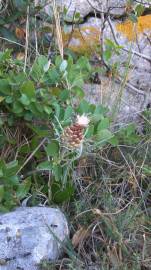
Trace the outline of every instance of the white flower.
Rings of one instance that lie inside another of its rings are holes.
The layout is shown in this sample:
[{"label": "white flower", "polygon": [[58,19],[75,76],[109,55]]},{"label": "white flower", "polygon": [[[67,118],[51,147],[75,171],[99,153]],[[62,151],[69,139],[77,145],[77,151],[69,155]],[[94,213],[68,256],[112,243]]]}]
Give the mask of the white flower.
[{"label": "white flower", "polygon": [[79,114],[77,117],[77,122],[75,122],[81,126],[86,127],[89,123],[90,122],[89,118],[85,115],[84,114],[80,116]]}]

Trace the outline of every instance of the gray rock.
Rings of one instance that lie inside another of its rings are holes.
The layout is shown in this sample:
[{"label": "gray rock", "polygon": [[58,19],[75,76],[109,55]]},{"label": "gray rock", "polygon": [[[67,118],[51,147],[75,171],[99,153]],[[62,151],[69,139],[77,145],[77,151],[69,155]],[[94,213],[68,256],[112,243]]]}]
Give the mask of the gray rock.
[{"label": "gray rock", "polygon": [[[126,123],[136,121],[138,118],[139,113],[145,109],[146,103],[145,96],[138,93],[133,92],[132,90],[127,87],[121,88],[120,83],[118,83],[104,76],[103,76],[99,79],[101,80],[101,84],[85,84],[84,87],[84,93],[85,91],[87,101],[88,101],[93,104],[102,104],[103,106],[107,106],[112,112],[112,116],[113,120],[121,126],[122,126]],[[149,97],[150,102],[151,101],[151,97]]]},{"label": "gray rock", "polygon": [[[118,54],[113,53],[109,63],[110,64],[118,63],[118,72],[121,82],[126,75],[127,77],[126,84],[121,88],[120,84],[111,79],[102,75],[100,77],[101,83],[100,85],[94,84],[86,84],[84,88],[86,95],[87,100],[95,104],[101,103],[113,109],[116,107],[118,114],[116,118],[118,122],[126,122],[137,119],[138,114],[145,109],[146,105],[151,102],[151,62],[145,59],[144,59],[143,55],[151,59],[151,48],[147,36],[142,33],[139,34],[136,42],[130,40],[123,34],[117,30],[116,26],[119,21],[112,21],[112,27],[113,27],[115,36],[119,43],[126,51],[121,49]],[[101,19],[97,18],[89,18],[87,22],[80,25],[81,29],[81,33],[83,27],[90,29],[92,26],[99,30],[101,27]],[[111,29],[108,23],[106,22],[104,30],[104,40],[109,39],[115,42]],[[73,35],[73,39],[70,44],[75,47],[77,43]],[[139,56],[133,52],[141,53]],[[150,30],[146,31],[149,35]],[[129,67],[127,67],[129,61]],[[70,27],[69,30],[70,33]]]},{"label": "gray rock", "polygon": [[[150,29],[146,30],[146,36],[142,33],[139,34],[136,41],[129,40],[125,35],[117,30],[117,26],[120,22],[119,20],[115,20],[110,23],[112,23],[112,27],[114,31],[115,37],[118,42],[123,48],[128,51],[119,50],[119,54],[113,53],[110,60],[110,64],[118,63],[118,70],[121,77],[124,77],[127,67],[128,60],[129,61],[128,80],[131,84],[139,90],[146,91],[151,91],[151,62],[143,58],[143,54],[151,60],[151,52],[150,41],[148,37],[151,32]],[[90,32],[91,27],[93,27],[99,32],[101,28],[101,19],[97,18],[89,18],[86,23],[81,24],[80,27],[81,30],[80,33],[83,33],[83,28],[85,29],[87,28]],[[110,25],[106,22],[103,34],[104,34],[104,44],[106,39],[109,39],[115,42],[112,31],[111,30]],[[69,46],[74,47],[78,47],[83,46],[83,39],[80,46],[78,42],[81,41],[75,38],[73,33],[73,37],[70,39]],[[70,32],[72,31],[71,26],[68,26],[65,30]],[[141,55],[139,56],[133,52],[139,53]],[[82,37],[86,40],[85,36]],[[88,37],[92,34],[90,33]]]},{"label": "gray rock", "polygon": [[[66,7],[67,11],[66,21],[70,21],[73,20],[73,16],[76,12],[80,13],[80,17],[83,18],[92,12],[96,11],[101,12],[99,11],[106,13],[110,12],[111,15],[116,17],[121,16],[125,14],[127,5],[127,0],[65,0],[67,1],[61,0],[56,0],[56,5],[60,7],[63,10],[64,7]],[[36,4],[43,4],[45,13],[49,15],[50,17],[52,14],[52,2],[51,0],[49,4],[49,1],[45,0],[35,0]],[[150,5],[149,0],[140,0],[141,3],[146,5],[147,9]],[[133,3],[134,6],[138,4],[135,0]]]},{"label": "gray rock", "polygon": [[0,270],[39,270],[38,266],[42,260],[56,260],[61,253],[62,249],[61,242],[65,241],[69,234],[67,221],[63,213],[59,209],[44,207],[30,207],[32,208],[25,207],[21,207],[12,212],[0,215]]}]

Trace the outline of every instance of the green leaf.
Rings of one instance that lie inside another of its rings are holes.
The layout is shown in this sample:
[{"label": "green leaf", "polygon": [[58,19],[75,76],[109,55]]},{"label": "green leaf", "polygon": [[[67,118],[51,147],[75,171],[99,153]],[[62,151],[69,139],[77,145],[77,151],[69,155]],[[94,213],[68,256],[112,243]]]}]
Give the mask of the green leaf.
[{"label": "green leaf", "polygon": [[58,67],[59,68],[62,62],[62,58],[59,54],[55,59],[55,63],[56,67]]},{"label": "green leaf", "polygon": [[89,71],[90,73],[91,69],[91,66],[87,57],[83,56],[81,56],[78,60],[76,64],[76,66],[79,66],[81,70],[82,69],[84,71]]},{"label": "green leaf", "polygon": [[68,106],[65,111],[64,115],[64,119],[62,120],[66,121],[69,120],[70,122],[70,119],[73,113],[73,108],[70,106]]},{"label": "green leaf", "polygon": [[0,167],[0,177],[3,177],[3,171]]},{"label": "green leaf", "polygon": [[44,128],[45,127],[40,127],[39,125],[39,127],[32,125],[28,123],[27,126],[35,133],[40,137],[45,137],[49,136],[49,131],[46,127]]},{"label": "green leaf", "polygon": [[69,97],[69,90],[65,89],[63,90],[62,90],[59,96],[62,101],[66,101]]},{"label": "green leaf", "polygon": [[25,198],[29,191],[31,186],[31,178],[29,178],[31,177],[27,178],[20,184],[18,186],[16,194],[17,198],[21,200],[21,199]]},{"label": "green leaf", "polygon": [[51,85],[58,83],[61,79],[61,77],[59,73],[56,68],[57,67],[53,67],[49,69],[48,72],[46,80],[48,84],[49,83]]},{"label": "green leaf", "polygon": [[14,79],[16,83],[20,85],[27,81],[28,80],[27,75],[26,73],[22,72],[20,72],[20,73],[16,75],[15,73],[15,75],[13,79]]},{"label": "green leaf", "polygon": [[30,100],[34,98],[35,98],[35,90],[34,83],[32,81],[28,81],[24,83],[23,84],[21,88],[21,92],[27,96]]},{"label": "green leaf", "polygon": [[90,111],[89,112],[90,107],[90,102],[89,104],[86,100],[82,100],[77,110],[79,114],[80,112],[80,114],[89,113]]},{"label": "green leaf", "polygon": [[0,79],[0,93],[6,95],[4,96],[11,94],[11,88],[8,80],[6,79]]},{"label": "green leaf", "polygon": [[10,40],[11,41],[17,42],[17,40],[15,36],[15,34],[12,34],[14,33],[7,28],[3,26],[1,26],[0,29],[0,34],[5,38]]},{"label": "green leaf", "polygon": [[0,185],[0,202],[1,202],[4,196],[4,185]]},{"label": "green leaf", "polygon": [[138,21],[137,16],[135,14],[131,14],[130,16],[129,14],[129,18],[133,23],[137,23]]},{"label": "green leaf", "polygon": [[99,123],[97,127],[97,132],[99,132],[101,130],[109,128],[109,119],[107,118],[103,118],[105,119],[102,119]]},{"label": "green leaf", "polygon": [[140,138],[138,134],[136,134],[136,126],[134,124],[130,124],[125,128],[121,129],[118,133],[118,136],[121,140],[123,144],[123,142],[130,145],[131,145],[136,143],[140,141]]},{"label": "green leaf", "polygon": [[106,49],[103,53],[103,57],[105,61],[106,61],[110,60],[112,55],[112,51],[110,49]]},{"label": "green leaf", "polygon": [[6,164],[6,168],[9,169],[16,168],[14,167],[18,166],[18,160],[13,160],[15,161],[12,161]]},{"label": "green leaf", "polygon": [[18,102],[14,102],[13,105],[13,112],[17,114],[19,114],[23,112],[23,108],[22,105]]},{"label": "green leaf", "polygon": [[52,163],[49,161],[43,161],[45,162],[40,162],[42,163],[38,164],[37,169],[40,170],[50,170],[48,171],[52,170]]},{"label": "green leaf", "polygon": [[37,62],[42,71],[44,70],[44,66],[49,63],[48,62],[47,56],[46,58],[44,55],[41,55],[37,58]]},{"label": "green leaf", "polygon": [[33,116],[31,112],[25,112],[24,115],[24,119],[28,121],[31,121],[33,118]]},{"label": "green leaf", "polygon": [[13,101],[13,97],[12,96],[8,96],[5,98],[5,102],[9,104],[11,104]]},{"label": "green leaf", "polygon": [[62,177],[63,172],[62,171],[62,166],[61,168],[60,164],[54,164],[53,168],[53,172],[55,179],[55,181],[60,181]]},{"label": "green leaf", "polygon": [[9,176],[5,177],[5,181],[6,181],[10,184],[14,186],[18,186],[19,182],[19,177],[16,175],[12,175],[14,176]]},{"label": "green leaf", "polygon": [[19,148],[19,153],[24,154],[28,154],[29,153],[31,149],[30,150],[30,145],[29,144],[25,145],[27,144],[23,145]]},{"label": "green leaf", "polygon": [[64,189],[61,189],[61,187],[59,183],[55,183],[52,185],[53,201],[56,203],[62,203],[69,200],[72,197],[74,193],[74,187],[69,183],[66,185]]},{"label": "green leaf", "polygon": [[4,50],[6,51],[0,52],[0,62],[5,62],[5,61],[10,59],[11,57],[11,50],[8,49]]},{"label": "green leaf", "polygon": [[76,86],[82,88],[84,84],[84,81],[82,76],[80,75],[82,74],[77,74],[76,77],[73,73],[74,78],[73,83],[71,80],[72,88]]},{"label": "green leaf", "polygon": [[43,107],[45,112],[49,115],[51,114],[52,110],[52,108],[50,106],[44,105],[44,107]]},{"label": "green leaf", "polygon": [[108,112],[108,109],[107,108],[102,106],[103,105],[98,105],[95,110],[94,112],[94,116],[96,114],[103,114],[103,115]]},{"label": "green leaf", "polygon": [[80,13],[78,12],[76,12],[74,16],[74,19],[80,19]]},{"label": "green leaf", "polygon": [[35,102],[31,102],[29,106],[28,107],[32,113],[32,117],[35,116],[38,118],[40,117],[42,119],[44,117],[43,110],[44,109],[41,103],[37,101]]},{"label": "green leaf", "polygon": [[[12,177],[17,177],[16,174],[19,168],[18,161],[16,160],[13,161],[6,164],[4,170],[3,168],[4,175],[8,178],[12,178],[10,177],[14,178]],[[15,179],[12,181],[16,181]]]},{"label": "green leaf", "polygon": [[30,101],[28,97],[24,94],[22,94],[19,100],[20,100],[20,101],[23,105],[27,105],[27,107],[30,103]]},{"label": "green leaf", "polygon": [[135,13],[136,13],[138,17],[142,15],[145,9],[145,7],[143,5],[139,4],[138,4],[135,9]]},{"label": "green leaf", "polygon": [[113,135],[112,134],[109,130],[105,129],[103,130],[101,130],[97,132],[96,138],[97,140],[102,142],[106,142],[110,139],[111,139]]},{"label": "green leaf", "polygon": [[55,116],[59,119],[61,109],[59,104],[56,102],[54,102],[53,105],[55,109]]},{"label": "green leaf", "polygon": [[5,161],[2,159],[0,159],[0,167],[2,177],[3,175],[3,169],[5,169],[6,165]]},{"label": "green leaf", "polygon": [[59,153],[59,143],[57,141],[53,141],[47,145],[46,150],[48,156],[57,157]]},{"label": "green leaf", "polygon": [[142,171],[145,175],[150,176],[151,176],[151,167],[146,165],[147,166],[143,166]]},{"label": "green leaf", "polygon": [[79,87],[76,86],[72,88],[72,92],[78,97],[82,99],[85,95],[84,91]]},{"label": "green leaf", "polygon": [[94,132],[94,125],[90,125],[87,130],[86,133],[85,137],[88,139],[89,138],[93,136]]},{"label": "green leaf", "polygon": [[44,66],[43,68],[44,72],[47,72],[49,70],[51,62],[51,60],[49,60]]},{"label": "green leaf", "polygon": [[65,60],[63,60],[62,63],[61,63],[59,68],[61,72],[64,72],[66,69],[68,65],[68,62]]},{"label": "green leaf", "polygon": [[32,67],[31,73],[31,77],[37,82],[41,81],[41,80],[43,81],[44,80],[44,76],[46,72],[46,68],[47,70],[47,75],[50,71],[50,68],[48,68],[49,62],[47,58],[48,57],[46,57],[42,55],[40,55],[35,61]]},{"label": "green leaf", "polygon": [[108,140],[109,143],[114,146],[118,146],[119,142],[118,138],[114,135],[111,139]]}]

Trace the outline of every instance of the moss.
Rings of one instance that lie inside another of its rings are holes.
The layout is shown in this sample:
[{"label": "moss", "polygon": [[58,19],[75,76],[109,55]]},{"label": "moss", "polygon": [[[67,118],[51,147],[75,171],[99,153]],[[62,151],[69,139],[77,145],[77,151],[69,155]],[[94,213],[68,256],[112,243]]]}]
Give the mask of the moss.
[{"label": "moss", "polygon": [[141,34],[142,33],[146,30],[151,30],[151,15],[145,15],[147,16],[142,16],[138,17],[138,21],[135,25],[132,21],[128,20],[123,23],[117,24],[116,27],[117,31],[118,31],[124,34],[128,39],[129,40],[136,40],[137,35]]},{"label": "moss", "polygon": [[75,52],[79,54],[90,54],[95,51],[100,44],[100,31],[97,27],[89,26],[85,26],[83,27],[74,29],[73,31],[67,33],[63,32],[63,37],[64,47],[67,48],[68,48]]}]

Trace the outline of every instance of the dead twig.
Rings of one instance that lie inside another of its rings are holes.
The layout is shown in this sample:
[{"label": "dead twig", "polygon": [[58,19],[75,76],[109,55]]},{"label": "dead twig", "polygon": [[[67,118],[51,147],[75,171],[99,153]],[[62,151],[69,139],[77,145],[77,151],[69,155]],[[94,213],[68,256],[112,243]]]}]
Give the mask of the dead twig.
[{"label": "dead twig", "polygon": [[60,20],[59,12],[57,10],[56,4],[55,0],[53,0],[53,10],[55,22],[56,30],[56,34],[57,42],[60,54],[63,60],[63,44],[62,33],[61,29]]},{"label": "dead twig", "polygon": [[25,166],[32,158],[39,149],[44,143],[46,140],[46,138],[44,138],[40,143],[31,154],[25,161],[21,167],[19,169],[16,174],[18,174]]},{"label": "dead twig", "polygon": [[[146,95],[146,93],[144,91],[140,90],[135,87],[129,82],[125,82],[125,85],[132,90],[132,91],[137,93],[141,95]],[[119,81],[121,83],[123,80],[119,75],[118,78],[115,79],[115,81]]]},{"label": "dead twig", "polygon": [[94,208],[86,210],[80,213],[73,218],[76,219],[80,217],[78,216],[80,216],[87,213],[91,212],[97,215],[104,216],[108,216],[117,215],[123,211],[129,206],[131,205],[134,200],[134,198],[132,198],[130,202],[129,202],[122,208],[116,211],[117,212],[105,213],[103,212],[99,209]]},{"label": "dead twig", "polygon": [[22,44],[14,41],[0,36],[0,39],[8,42],[19,46],[25,48],[25,45]]},{"label": "dead twig", "polygon": [[25,56],[24,69],[24,73],[26,70],[27,63],[28,53],[29,39],[29,5],[27,8],[27,12],[26,27],[26,35],[25,50]]}]

